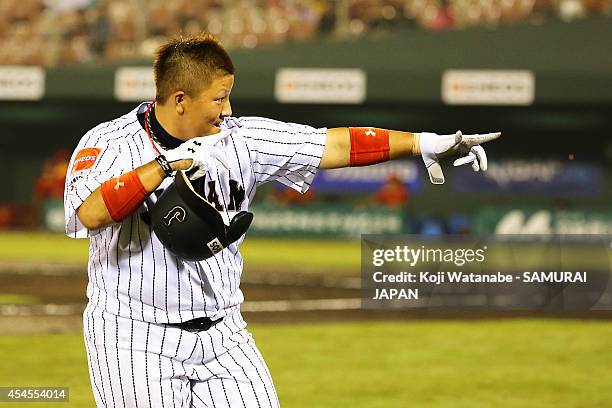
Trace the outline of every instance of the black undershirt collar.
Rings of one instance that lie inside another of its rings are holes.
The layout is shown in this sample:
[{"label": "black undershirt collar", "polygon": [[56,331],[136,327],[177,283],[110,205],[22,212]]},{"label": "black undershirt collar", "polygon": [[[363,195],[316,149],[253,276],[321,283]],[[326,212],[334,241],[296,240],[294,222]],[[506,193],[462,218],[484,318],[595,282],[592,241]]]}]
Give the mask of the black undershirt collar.
[{"label": "black undershirt collar", "polygon": [[150,116],[151,114],[150,120],[152,131],[160,144],[165,150],[177,148],[183,141],[174,137],[167,132],[159,122],[156,117],[155,112],[155,105],[151,108]]},{"label": "black undershirt collar", "polygon": [[[155,111],[155,106],[156,105],[152,106],[149,114],[150,116],[150,122],[151,128],[150,130],[155,141],[165,150],[173,149],[178,147],[183,141],[174,137],[166,131],[156,118]],[[144,129],[145,127],[145,117],[144,113],[137,116]]]}]

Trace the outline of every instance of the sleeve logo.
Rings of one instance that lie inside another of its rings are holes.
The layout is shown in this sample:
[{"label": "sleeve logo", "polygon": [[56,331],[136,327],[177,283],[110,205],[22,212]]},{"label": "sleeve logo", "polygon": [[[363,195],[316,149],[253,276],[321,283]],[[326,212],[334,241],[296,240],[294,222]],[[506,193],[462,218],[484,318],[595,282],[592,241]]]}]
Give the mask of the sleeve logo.
[{"label": "sleeve logo", "polygon": [[75,157],[71,171],[71,174],[80,171],[88,169],[93,167],[99,156],[101,149],[99,148],[86,148],[79,151]]}]

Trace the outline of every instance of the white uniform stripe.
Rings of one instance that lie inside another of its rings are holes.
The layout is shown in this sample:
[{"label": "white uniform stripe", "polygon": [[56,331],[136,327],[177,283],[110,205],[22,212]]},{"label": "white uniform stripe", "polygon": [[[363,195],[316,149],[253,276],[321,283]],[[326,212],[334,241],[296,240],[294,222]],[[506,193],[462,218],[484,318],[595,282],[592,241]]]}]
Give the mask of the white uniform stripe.
[{"label": "white uniform stripe", "polygon": [[98,392],[97,397],[106,407],[106,397],[105,382],[103,375],[101,366],[102,366],[97,347],[95,345],[95,327],[92,322],[92,318],[88,316],[87,319],[90,323],[90,330],[92,333],[92,337],[86,338],[86,340],[88,355],[91,356],[90,364],[93,364],[89,367],[90,377],[95,384],[98,380],[101,386],[97,388]]},{"label": "white uniform stripe", "polygon": [[[158,322],[156,314],[157,309],[155,304],[156,272],[155,250],[155,246],[151,246],[152,266],[152,273],[151,296],[151,303],[153,307],[153,321],[157,323]],[[149,237],[153,234],[150,226],[149,225]]]},{"label": "white uniform stripe", "polygon": [[202,276],[203,274],[204,273],[200,264],[196,264],[196,269],[201,278],[200,279],[200,288],[202,297],[203,309],[207,311],[206,296],[204,285],[204,280]]},{"label": "white uniform stripe", "polygon": [[[151,393],[149,375],[149,368],[148,359],[149,353],[145,351],[144,356],[145,362],[144,360],[145,373],[147,392],[149,407],[151,406]],[[150,324],[147,324],[146,335],[145,346],[148,351],[149,348],[149,344]]]},{"label": "white uniform stripe", "polygon": [[135,133],[132,137],[132,141],[131,141],[134,145],[134,149],[138,157],[138,163],[143,163],[140,146],[138,145],[139,141],[143,147],[144,151],[144,147],[142,138],[137,138],[137,133]]},{"label": "white uniform stripe", "polygon": [[[217,269],[214,270],[211,268],[213,276],[217,275],[220,281],[221,288],[225,289],[226,286],[223,278],[224,274],[223,267],[219,262],[218,255],[211,257],[216,265]],[[221,290],[219,293],[221,298],[224,300],[222,305],[218,306],[223,309],[230,306],[230,297],[232,292],[228,293],[224,290]],[[223,294],[226,294],[227,298],[228,299],[224,299]]]},{"label": "white uniform stripe", "polygon": [[97,350],[91,347],[89,339],[92,335],[92,329],[89,316],[84,315],[84,334],[85,332],[84,341],[88,358],[89,371],[90,377],[91,382],[94,389],[94,395],[104,395],[100,391],[100,387],[103,387],[104,383],[98,377],[95,367],[99,367],[98,363],[93,361],[95,351],[95,357],[97,360]]},{"label": "white uniform stripe", "polygon": [[189,310],[191,311],[191,319],[195,318],[194,303],[194,298],[193,291],[194,293],[193,286],[193,281],[192,276],[191,276],[193,272],[190,268],[189,273],[189,278],[190,300],[190,306]]},{"label": "white uniform stripe", "polygon": [[[172,398],[173,407],[176,408],[177,405],[176,405],[179,400],[179,398],[175,393],[174,386],[172,386],[171,389],[173,400]],[[172,370],[171,378],[175,380],[176,374],[176,372],[174,368],[174,361],[175,360],[171,359],[169,361],[171,370]],[[184,407],[184,401],[181,397],[180,400],[180,407]],[[160,355],[160,362],[162,361]],[[161,365],[160,367],[160,372],[161,370]]]},{"label": "white uniform stripe", "polygon": [[167,322],[169,317],[168,314],[168,296],[169,276],[168,277],[169,270],[167,262],[166,253],[166,252],[165,248],[162,248],[162,252],[164,261],[165,273],[165,278],[166,284],[164,287],[164,309],[166,312],[166,320]]},{"label": "white uniform stripe", "polygon": [[[208,386],[211,387],[215,387],[222,390],[225,401],[228,404],[224,404],[221,406],[227,406],[227,407],[231,406],[229,400],[227,392],[224,381],[219,378],[215,375],[214,377],[207,380]],[[213,403],[213,406],[217,406],[214,396],[217,395],[221,395],[218,389],[216,392],[211,393],[211,399]],[[194,395],[197,395],[197,392],[194,392]]]},{"label": "white uniform stripe", "polygon": [[176,270],[177,282],[177,293],[178,313],[179,321],[183,321],[183,319],[181,313],[182,306],[181,305],[181,291],[180,276],[179,261],[177,257],[175,255],[174,259],[177,266]]},{"label": "white uniform stripe", "polygon": [[108,277],[111,279],[116,280],[116,296],[115,300],[117,301],[117,309],[115,314],[121,315],[121,305],[120,286],[121,276],[120,255],[121,253],[120,244],[122,237],[121,237],[123,229],[121,225],[117,229],[118,229],[117,236],[116,234],[115,255],[114,260],[116,265],[115,266],[116,273]]},{"label": "white uniform stripe", "polygon": [[[140,304],[141,314],[141,318],[144,322],[145,318],[144,311],[144,305],[142,293],[144,277],[144,248],[142,244],[142,238],[140,230],[140,223],[136,219],[137,225],[137,229],[139,245],[140,249],[139,254],[140,252],[140,273],[139,275],[140,279],[139,292],[138,303]],[[130,271],[133,272],[133,270]]]},{"label": "white uniform stripe", "polygon": [[[130,318],[133,319],[133,315],[132,296],[131,290],[132,278],[130,273],[128,277],[127,290],[127,294],[129,297],[129,308]],[[132,269],[132,258],[131,243],[128,247],[128,269],[131,273]],[[133,217],[130,217],[129,231],[130,241],[133,239]]]},{"label": "white uniform stripe", "polygon": [[[209,260],[204,260],[204,264],[207,266],[210,271],[210,277],[212,281],[213,282],[210,282],[214,300],[214,305],[216,305],[216,309],[215,311],[222,307],[221,303],[226,304],[225,300],[224,300],[222,292],[217,292],[213,286],[211,285],[216,285],[215,273],[213,269]],[[215,260],[216,257],[211,258]],[[216,296],[219,295],[220,299]]]},{"label": "white uniform stripe", "polygon": [[199,396],[199,395],[194,393],[193,396],[193,407],[197,408],[202,407],[208,408],[208,406]]},{"label": "white uniform stripe", "polygon": [[[211,383],[209,382],[206,383],[208,389],[209,397],[209,399],[212,403],[212,407],[215,408],[214,399],[211,387]],[[195,392],[194,395],[196,398],[197,396],[199,400],[202,401],[198,396],[197,392],[196,394]],[[207,403],[206,405],[205,403],[204,405],[208,407]]]},{"label": "white uniform stripe", "polygon": [[[224,344],[223,344],[225,336],[223,335],[223,331],[216,326],[210,330],[216,330],[221,337],[221,347],[227,351],[222,356],[229,356],[235,365],[241,370],[244,375],[244,377],[249,383],[258,406],[260,406],[259,402],[259,398],[257,398],[257,392],[253,384],[253,380],[249,376],[243,366],[239,363],[231,350],[236,346],[228,347]],[[236,385],[238,386],[238,390],[240,390],[240,384],[242,383],[236,380]],[[242,393],[240,393],[243,405],[246,407],[244,404],[244,398],[242,397]],[[211,337],[211,343],[212,341],[212,335]]]},{"label": "white uniform stripe", "polygon": [[132,346],[131,348],[130,346],[130,361],[132,369],[132,373],[131,372],[133,390],[135,405],[138,406],[138,400],[136,387],[135,372],[136,370],[133,369],[135,367],[134,358],[134,322],[132,319],[130,322],[130,342]]},{"label": "white uniform stripe", "polygon": [[[165,338],[166,334],[166,329],[164,326],[163,331],[163,333],[161,341],[160,349],[159,353],[157,353],[159,361],[159,373],[160,383],[164,380],[164,376],[162,368],[162,356],[164,345]],[[164,402],[164,392],[163,388],[160,387],[159,392],[160,392],[161,402],[162,406],[166,406]]]},{"label": "white uniform stripe", "polygon": [[[207,336],[210,342],[210,346],[214,356],[214,360],[223,369],[226,374],[230,372],[221,362],[217,356],[217,352],[215,350],[215,343],[209,333],[205,332],[202,334]],[[223,393],[225,394],[225,398],[229,407],[230,405],[229,399],[227,396],[227,392],[225,389],[225,385],[223,380],[219,379],[223,388]],[[204,367],[209,371],[216,377],[218,378],[218,374],[213,374],[213,371],[209,368],[209,364],[205,364]],[[236,386],[240,393],[240,388],[238,385],[238,380],[234,379],[236,382]],[[198,336],[198,339],[202,342],[202,337]],[[205,351],[204,344],[202,344],[202,349]],[[244,400],[243,403],[244,405]]]},{"label": "white uniform stripe", "polygon": [[[272,140],[261,138],[254,137],[250,140],[257,141],[267,143],[282,145],[288,145],[297,146],[305,144],[307,144],[319,146],[324,146],[324,144],[307,141],[305,142],[284,142],[276,140]],[[252,128],[255,129],[268,130],[275,134],[278,133],[273,130],[265,128]],[[286,133],[290,133],[292,132],[284,131],[280,131]]]},{"label": "white uniform stripe", "polygon": [[[263,360],[259,351],[254,346],[252,342],[248,342],[246,346],[240,345],[237,347],[244,353],[246,357],[249,349],[250,349],[253,357],[249,358],[248,356],[249,361],[255,361],[256,358],[259,362],[259,367],[261,367],[264,372],[264,375],[260,374],[259,369],[257,369],[257,372],[266,390],[267,395],[270,396],[267,392],[268,387],[271,387],[273,390],[272,378],[267,366]],[[272,393],[276,401],[277,406],[281,405],[278,400],[278,396],[274,390]],[[269,398],[270,405],[274,406],[271,400]],[[268,385],[265,385],[267,381]],[[247,350],[244,349],[247,348]]]},{"label": "white uniform stripe", "polygon": [[[92,143],[93,144],[97,144],[99,141],[101,137],[100,132],[107,129],[111,126],[113,122],[105,122],[95,127],[87,133],[84,137],[85,143],[88,144]],[[92,142],[92,138],[96,137],[95,141]]]},{"label": "white uniform stripe", "polygon": [[121,395],[123,406],[124,407],[126,406],[126,402],[124,393],[123,388],[123,379],[121,375],[120,359],[119,352],[120,347],[119,344],[119,327],[118,316],[115,316],[115,332],[116,340],[115,347],[116,357],[117,369],[117,373]]},{"label": "white uniform stripe", "polygon": [[242,171],[242,166],[240,158],[240,155],[238,154],[238,150],[236,146],[236,143],[233,136],[230,138],[234,152],[235,156],[237,162],[241,180],[241,186],[244,188],[246,185],[243,172]]},{"label": "white uniform stripe", "polygon": [[106,387],[110,393],[109,398],[112,402],[112,406],[115,407],[115,398],[113,392],[113,388],[115,387],[113,383],[113,375],[111,375],[111,371],[109,362],[108,357],[107,343],[106,328],[106,319],[102,319],[103,324],[102,328],[103,334],[103,347],[105,360],[106,372],[108,376],[108,387]]},{"label": "white uniform stripe", "polygon": [[[236,343],[236,347],[242,354],[247,360],[254,369],[256,373],[264,387],[265,392],[269,402],[270,406],[273,406],[268,389],[269,385],[271,387],[273,395],[277,395],[271,382],[271,378],[263,360],[259,361],[260,365],[263,365],[267,375],[269,384],[267,386],[265,377],[260,372],[258,366],[246,353],[243,348],[243,344]],[[231,323],[237,328],[236,333],[244,340],[246,344],[251,344],[251,340],[243,335],[244,330],[240,330],[234,321],[232,319]]]},{"label": "white uniform stripe", "polygon": [[[224,208],[229,208],[225,198],[226,194],[229,198],[229,191],[224,192],[223,185],[221,182],[219,185],[220,191],[220,195],[222,202]],[[228,275],[229,283],[229,290],[231,295],[237,290],[237,286],[234,281],[234,288],[232,288],[232,275]],[[223,259],[225,265],[227,265],[225,260],[226,250],[221,251],[221,256]],[[231,270],[235,271],[239,270],[233,262]],[[217,167],[217,179],[220,180],[219,172]],[[230,171],[230,177],[231,175],[231,169]],[[230,256],[230,260],[232,259]],[[223,274],[220,275],[223,276]],[[235,278],[235,273],[234,276]]]},{"label": "white uniform stripe", "polygon": [[[239,363],[231,352],[231,348],[224,345],[224,337],[223,333],[219,328],[215,326],[210,330],[216,330],[219,334],[221,339],[220,346],[226,350],[226,353],[223,355],[228,355],[237,367],[241,370],[244,375],[245,379],[248,379],[249,383],[252,388],[253,393],[257,402],[258,407],[260,405],[258,400],[257,395],[252,379],[250,379],[244,367]],[[246,408],[242,394],[240,391],[240,385],[237,379],[236,382],[241,398],[243,404]],[[212,337],[210,335],[211,341],[211,345],[213,344]],[[234,344],[233,348],[238,344]]]},{"label": "white uniform stripe", "polygon": [[[122,126],[116,126],[116,127],[105,132],[99,134],[99,137],[102,138],[107,135],[111,134],[116,133],[120,130],[124,130],[125,129],[129,126],[134,124],[138,122],[136,120],[126,123],[120,122],[119,125],[124,125]],[[108,137],[110,138],[107,139],[112,141],[121,139],[125,136],[120,135],[113,138]]]}]

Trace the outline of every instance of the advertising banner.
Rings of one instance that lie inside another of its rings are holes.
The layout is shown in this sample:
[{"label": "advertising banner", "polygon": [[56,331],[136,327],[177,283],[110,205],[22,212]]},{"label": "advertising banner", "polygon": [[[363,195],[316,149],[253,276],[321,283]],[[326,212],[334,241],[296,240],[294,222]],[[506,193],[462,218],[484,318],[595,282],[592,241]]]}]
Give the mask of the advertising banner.
[{"label": "advertising banner", "polygon": [[0,100],[20,100],[22,101],[29,100],[33,101],[42,99],[45,93],[45,71],[42,67],[24,66],[0,66]]},{"label": "advertising banner", "polygon": [[395,234],[403,232],[405,217],[402,211],[373,208],[356,208],[349,206],[310,205],[302,207],[292,206],[294,207],[259,205],[251,208],[254,214],[254,219],[248,234],[272,236],[310,236],[330,238],[337,237],[352,238],[359,237],[362,233]]},{"label": "advertising banner", "polygon": [[564,162],[552,160],[504,160],[489,163],[487,172],[474,172],[467,166],[455,168],[453,173],[452,186],[455,191],[475,193],[483,192],[492,193],[523,193],[533,195],[557,196],[596,195],[601,193],[603,189],[603,172],[601,167],[593,164],[581,162]]},{"label": "advertising banner", "polygon": [[120,101],[134,101],[153,100],[155,97],[155,87],[153,71],[152,67],[119,67],[115,73],[114,90],[115,98]]},{"label": "advertising banner", "polygon": [[381,188],[390,177],[394,175],[398,177],[406,186],[410,193],[419,192],[422,188],[422,162],[414,160],[398,160],[381,163],[373,166],[339,168],[341,169],[319,170],[311,187],[318,191],[355,193],[374,192]]},{"label": "advertising banner", "polygon": [[601,212],[581,210],[560,210],[539,208],[487,207],[478,211],[475,216],[473,226],[473,232],[477,235],[497,234],[501,235],[510,234],[569,234],[573,235],[580,234],[612,234],[612,212]]},{"label": "advertising banner", "polygon": [[349,104],[360,104],[366,99],[366,74],[364,70],[358,69],[314,68],[282,68],[276,72],[275,89],[275,96],[277,101],[287,103],[315,103],[328,104],[332,103]]},{"label": "advertising banner", "polygon": [[531,71],[525,70],[449,70],[444,72],[442,79],[442,99],[446,104],[457,105],[531,105],[535,98],[535,76]]}]

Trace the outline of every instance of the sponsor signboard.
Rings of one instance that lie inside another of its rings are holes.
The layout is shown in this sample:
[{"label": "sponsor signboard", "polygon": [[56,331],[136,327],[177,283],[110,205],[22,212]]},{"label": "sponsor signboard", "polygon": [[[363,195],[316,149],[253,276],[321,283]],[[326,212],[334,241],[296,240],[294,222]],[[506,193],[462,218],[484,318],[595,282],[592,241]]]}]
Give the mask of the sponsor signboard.
[{"label": "sponsor signboard", "polygon": [[477,235],[497,234],[501,235],[518,234],[538,234],[543,235],[552,234],[593,235],[591,234],[612,235],[612,212],[600,212],[581,210],[557,210],[546,208],[520,208],[488,207],[478,211],[474,219],[473,230]]},{"label": "sponsor signboard", "polygon": [[155,87],[153,71],[152,67],[120,67],[115,71],[114,92],[115,98],[120,101],[124,101],[128,102],[133,101],[152,100],[155,96]]},{"label": "sponsor signboard", "polygon": [[364,102],[366,95],[366,72],[360,69],[294,68],[284,68],[277,71],[275,83],[275,97],[279,102],[290,103],[313,103],[330,104],[334,103],[345,104],[358,104]]},{"label": "sponsor signboard", "polygon": [[448,70],[443,73],[442,80],[442,99],[444,103],[452,105],[532,105],[535,95],[535,76],[531,71],[525,70]]},{"label": "sponsor signboard", "polygon": [[593,164],[581,162],[565,162],[553,160],[504,160],[489,163],[487,173],[475,173],[467,166],[454,169],[452,185],[455,190],[463,192],[478,193],[484,192],[493,193],[519,193],[555,196],[597,195],[601,193],[603,188],[603,172],[601,167]]},{"label": "sponsor signboard", "polygon": [[11,66],[0,66],[0,100],[39,100],[43,98],[45,90],[45,72],[41,67]]},{"label": "sponsor signboard", "polygon": [[358,209],[348,206],[311,205],[302,207],[288,207],[264,205],[251,207],[255,215],[252,225],[249,230],[249,234],[273,236],[284,236],[289,235],[298,236],[349,237],[354,238],[358,237],[363,233],[371,233],[382,234],[403,232],[405,215],[399,210],[391,210],[376,208],[362,208]]},{"label": "sponsor signboard", "polygon": [[320,170],[314,180],[312,187],[318,191],[339,192],[374,192],[381,188],[388,179],[393,175],[397,176],[408,188],[410,193],[419,192],[422,188],[422,184],[421,163],[414,160],[397,160],[386,162],[371,166],[342,168],[338,169]]}]

